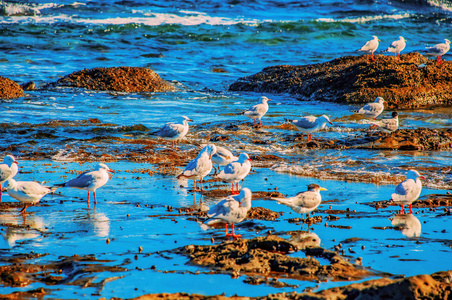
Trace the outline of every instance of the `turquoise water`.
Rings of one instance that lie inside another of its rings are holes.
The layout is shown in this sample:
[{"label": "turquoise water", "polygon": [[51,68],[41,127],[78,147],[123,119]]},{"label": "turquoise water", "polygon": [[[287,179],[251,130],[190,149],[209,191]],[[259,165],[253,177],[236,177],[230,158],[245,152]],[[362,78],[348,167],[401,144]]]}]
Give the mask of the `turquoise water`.
[{"label": "turquoise water", "polygon": [[[86,68],[120,66],[149,67],[177,87],[177,92],[132,94],[65,89],[35,90],[18,99],[0,101],[0,123],[18,123],[40,124],[53,120],[73,121],[97,118],[102,122],[124,126],[142,124],[152,130],[180,115],[187,115],[195,121],[191,130],[206,130],[234,122],[250,122],[238,114],[255,102],[261,94],[230,92],[227,87],[239,78],[256,73],[269,66],[285,64],[298,65],[324,62],[344,55],[362,55],[355,51],[375,34],[381,39],[379,50],[383,50],[401,35],[409,41],[404,53],[418,51],[451,38],[452,10],[449,2],[430,1],[431,5],[408,4],[401,1],[318,1],[307,3],[291,1],[229,1],[36,1],[26,3],[4,1],[0,13],[0,75],[22,83],[33,81],[40,87],[74,71]],[[188,265],[185,257],[169,254],[167,259],[155,253],[190,244],[210,244],[210,237],[221,240],[222,230],[203,231],[196,222],[183,218],[178,219],[149,217],[167,214],[165,204],[177,207],[193,205],[193,195],[172,176],[155,175],[136,180],[126,170],[153,166],[128,162],[109,163],[117,172],[111,181],[99,191],[100,202],[95,209],[86,207],[85,192],[67,189],[60,195],[44,197],[42,205],[31,208],[25,221],[16,210],[2,217],[2,224],[28,222],[35,232],[2,231],[4,239],[0,241],[0,250],[12,253],[36,252],[50,254],[40,260],[55,260],[62,255],[93,254],[115,266],[127,260],[126,271],[117,273],[101,272],[93,282],[119,276],[101,289],[66,285],[44,287],[52,289],[51,297],[64,298],[132,297],[155,292],[181,292],[253,296],[292,290],[245,284],[242,277],[233,280],[227,275],[205,275],[208,270]],[[358,237],[363,239],[350,246],[356,251],[350,258],[363,257],[363,264],[379,271],[409,275],[450,269],[450,231],[442,232],[451,217],[437,217],[439,212],[425,211],[415,215],[422,225],[420,238],[407,237],[399,231],[374,229],[391,225],[395,207],[376,211],[365,203],[387,199],[394,189],[392,184],[351,183],[328,180],[328,173],[344,171],[359,174],[402,174],[407,167],[447,169],[452,163],[452,152],[365,151],[361,150],[300,151],[291,165],[274,165],[271,169],[259,168],[245,180],[245,185],[253,191],[265,190],[277,186],[282,193],[292,195],[304,189],[307,183],[318,182],[329,190],[323,194],[324,200],[339,199],[333,205],[338,209],[355,208],[361,216],[337,220],[338,225],[351,224],[352,229],[347,230],[314,225],[314,231],[321,240],[321,246],[330,249],[347,238]],[[335,126],[317,135],[323,138],[346,138],[369,126],[348,117],[356,106],[316,102],[300,102],[292,95],[267,95],[271,99],[269,112],[261,121],[266,125],[278,125],[285,119],[307,114],[328,114]],[[18,179],[57,182],[71,170],[85,170],[93,165],[50,161],[20,161],[20,153],[14,153],[22,164]],[[247,238],[264,235],[258,229],[261,225],[289,239],[289,231],[301,230],[298,225],[286,221],[297,216],[288,209],[267,200],[255,199],[252,204],[286,213],[276,222],[250,221],[239,231]],[[452,127],[452,111],[447,109],[400,111],[401,128],[431,127]],[[434,173],[425,182],[422,196],[434,193],[444,194],[451,189],[452,172]],[[5,148],[12,144],[27,142],[29,138],[1,129],[0,147]],[[289,174],[303,174],[302,170],[313,167],[326,174],[323,181]],[[83,138],[87,133],[81,127],[80,131],[54,128],[62,138]],[[336,284],[291,281],[287,283],[299,285],[298,292],[308,287],[327,288]],[[24,288],[0,288],[0,294],[41,287],[33,284]],[[282,155],[285,145],[275,140],[272,147]],[[330,203],[319,206],[319,214],[325,216]],[[220,199],[204,197],[205,204],[210,205]],[[61,168],[49,173],[48,163]],[[135,260],[140,245],[145,251]],[[278,129],[262,129],[272,134],[278,133]],[[14,201],[5,194],[4,201]],[[55,142],[55,148],[65,148]]]}]

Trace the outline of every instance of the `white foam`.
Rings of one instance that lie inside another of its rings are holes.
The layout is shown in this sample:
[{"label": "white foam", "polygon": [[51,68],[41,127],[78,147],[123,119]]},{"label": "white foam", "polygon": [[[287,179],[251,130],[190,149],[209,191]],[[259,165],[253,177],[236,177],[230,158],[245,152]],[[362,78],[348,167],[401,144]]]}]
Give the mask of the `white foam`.
[{"label": "white foam", "polygon": [[334,19],[332,18],[320,18],[315,21],[323,22],[327,22],[332,23],[337,22],[358,23],[366,23],[374,21],[382,20],[386,19],[391,20],[398,20],[408,18],[412,17],[411,16],[411,15],[407,13],[403,13],[405,14],[387,15],[371,16],[367,16],[355,18]]}]

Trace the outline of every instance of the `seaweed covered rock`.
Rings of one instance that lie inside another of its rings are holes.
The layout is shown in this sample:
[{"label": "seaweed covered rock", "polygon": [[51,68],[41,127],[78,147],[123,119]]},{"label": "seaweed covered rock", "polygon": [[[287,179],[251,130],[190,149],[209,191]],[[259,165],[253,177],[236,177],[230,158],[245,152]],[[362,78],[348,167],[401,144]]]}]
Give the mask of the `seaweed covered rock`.
[{"label": "seaweed covered rock", "polygon": [[228,88],[232,91],[249,91],[271,93],[290,93],[303,100],[314,100],[345,103],[365,103],[373,101],[377,96],[382,96],[388,103],[386,108],[395,109],[405,109],[422,108],[438,106],[452,106],[452,62],[445,62],[441,66],[418,53],[402,54],[400,61],[391,56],[377,55],[375,63],[367,63],[363,56],[349,56],[338,58],[328,62],[301,66],[284,65],[268,67],[256,74],[239,79]]},{"label": "seaweed covered rock", "polygon": [[9,99],[21,97],[23,96],[23,90],[20,85],[13,81],[7,78],[0,76],[0,99]]},{"label": "seaweed covered rock", "polygon": [[173,91],[174,87],[168,82],[164,80],[155,72],[148,68],[134,67],[111,67],[109,68],[105,68],[83,69],[84,70],[74,72],[60,79],[55,83],[51,84],[50,87],[58,86],[65,87],[75,87],[93,90],[102,90],[126,92],[162,92]]}]

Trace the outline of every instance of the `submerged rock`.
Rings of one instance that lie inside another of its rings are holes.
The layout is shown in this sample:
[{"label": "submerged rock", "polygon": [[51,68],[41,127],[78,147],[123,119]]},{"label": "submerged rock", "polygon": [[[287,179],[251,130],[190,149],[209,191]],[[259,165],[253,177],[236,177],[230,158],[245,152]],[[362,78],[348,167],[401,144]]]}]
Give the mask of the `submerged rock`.
[{"label": "submerged rock", "polygon": [[422,108],[438,106],[452,106],[452,62],[445,62],[441,65],[437,65],[435,61],[429,61],[419,53],[402,54],[400,62],[392,56],[377,55],[375,63],[367,63],[363,56],[350,56],[338,58],[328,62],[301,66],[284,65],[268,67],[256,74],[239,79],[228,88],[232,91],[250,91],[266,93],[289,93],[297,96],[302,100],[314,100],[345,103],[365,103],[373,101],[378,95],[382,97],[388,102],[387,109],[403,109]]},{"label": "submerged rock", "polygon": [[0,99],[9,99],[21,97],[23,96],[23,90],[20,85],[13,81],[7,78],[0,76]]},{"label": "submerged rock", "polygon": [[[335,280],[355,280],[364,278],[371,275],[375,275],[375,273],[362,267],[357,267],[338,255],[334,252],[320,248],[308,248],[304,250],[310,258],[293,257],[286,254],[299,250],[297,244],[276,236],[268,236],[266,237],[259,237],[248,240],[241,240],[229,242],[225,242],[218,245],[208,246],[189,245],[179,249],[180,252],[190,257],[190,262],[193,264],[212,268],[217,270],[230,272],[233,274],[245,274],[266,276],[270,275],[276,277],[282,276],[302,280],[322,281],[328,279]],[[323,258],[329,261],[331,265],[323,265],[313,256]]]},{"label": "submerged rock", "polygon": [[98,90],[128,92],[162,92],[173,91],[175,88],[168,82],[164,80],[156,73],[150,69],[138,67],[112,67],[108,68],[104,68],[84,69],[80,71],[74,72],[60,79],[55,83],[51,84],[46,87],[53,87],[57,86],[64,87],[75,87],[93,90]]}]

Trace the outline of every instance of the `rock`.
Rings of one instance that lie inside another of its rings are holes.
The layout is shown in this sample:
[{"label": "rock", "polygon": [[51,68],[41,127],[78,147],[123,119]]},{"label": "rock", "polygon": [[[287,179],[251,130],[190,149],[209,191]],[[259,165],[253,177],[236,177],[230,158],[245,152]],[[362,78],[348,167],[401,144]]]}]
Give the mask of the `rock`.
[{"label": "rock", "polygon": [[32,81],[26,83],[21,85],[21,88],[25,91],[27,91],[36,90],[36,86],[34,82]]},{"label": "rock", "polygon": [[70,74],[60,79],[55,83],[49,84],[46,88],[59,86],[60,87],[75,87],[93,90],[102,90],[126,92],[161,92],[174,91],[175,89],[170,83],[164,80],[156,73],[150,69],[138,67],[113,67],[109,68],[103,68],[85,69]]},{"label": "rock", "polygon": [[[446,62],[442,65],[438,65],[433,61],[429,61],[417,52],[401,55],[401,62],[395,60],[393,56],[377,55],[375,63],[367,63],[363,56],[349,56],[338,58],[328,62],[301,66],[284,65],[268,67],[256,74],[239,79],[228,88],[232,91],[251,91],[263,93],[289,93],[298,97],[302,100],[314,100],[345,103],[365,103],[372,102],[377,96],[381,96],[388,102],[387,109],[403,109],[424,108],[436,106],[452,106],[452,62]],[[419,67],[422,63],[426,67]]]},{"label": "rock", "polygon": [[13,81],[7,78],[0,76],[0,99],[9,99],[21,97],[23,96],[23,90],[20,86],[20,85]]}]

